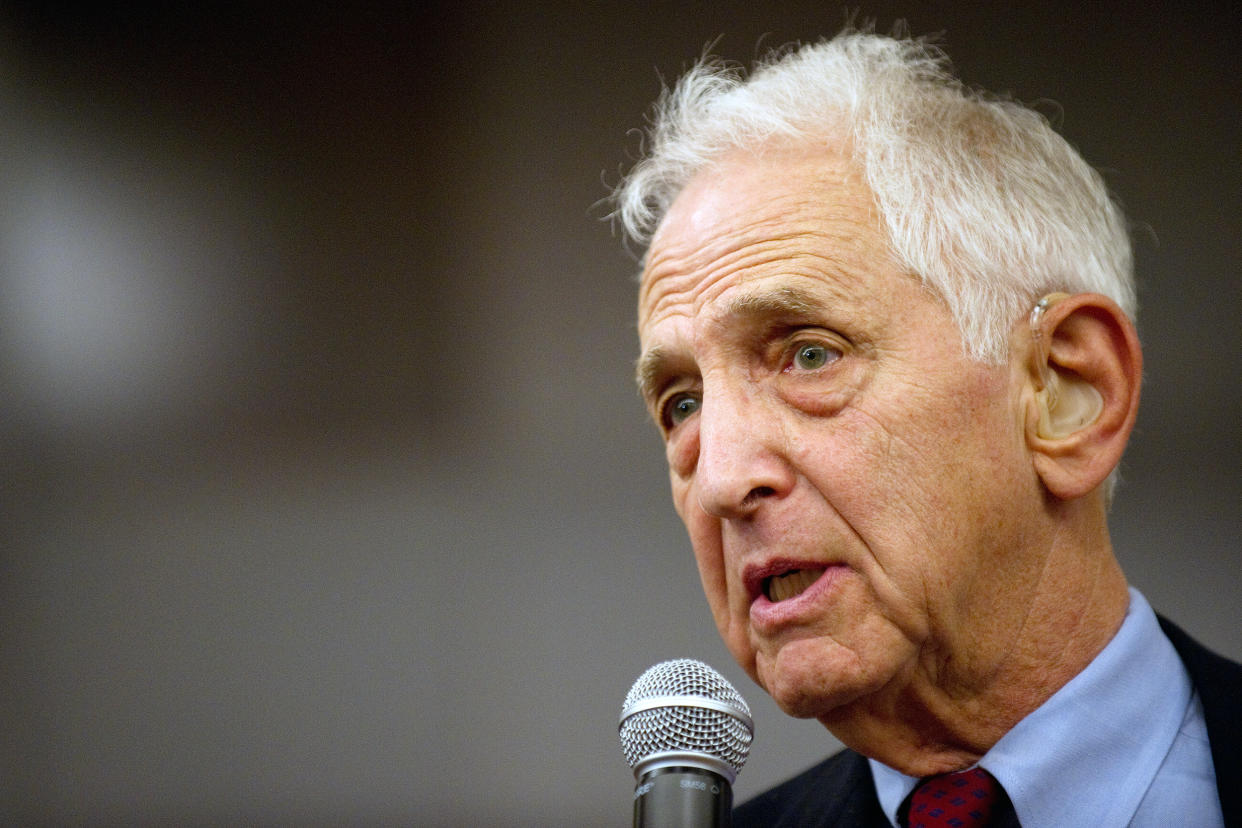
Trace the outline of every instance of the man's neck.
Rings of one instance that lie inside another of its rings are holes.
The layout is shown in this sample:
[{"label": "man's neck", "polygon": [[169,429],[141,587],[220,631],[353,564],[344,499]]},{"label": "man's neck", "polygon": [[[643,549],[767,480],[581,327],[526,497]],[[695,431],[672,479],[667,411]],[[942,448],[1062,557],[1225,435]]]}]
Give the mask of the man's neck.
[{"label": "man's neck", "polygon": [[926,776],[970,767],[1015,725],[1083,670],[1109,642],[1123,622],[1129,599],[1126,581],[1104,533],[1091,547],[1063,541],[1052,545],[1022,596],[999,596],[993,617],[981,621],[1013,632],[1007,636],[967,637],[952,639],[953,647],[927,645],[919,662],[887,689],[822,716],[820,721],[847,746],[912,776]]}]

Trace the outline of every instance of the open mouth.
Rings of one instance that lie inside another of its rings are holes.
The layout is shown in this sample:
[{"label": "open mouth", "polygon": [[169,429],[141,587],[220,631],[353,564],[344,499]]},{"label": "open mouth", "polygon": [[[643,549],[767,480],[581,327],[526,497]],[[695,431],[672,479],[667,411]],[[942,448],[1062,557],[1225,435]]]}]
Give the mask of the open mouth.
[{"label": "open mouth", "polygon": [[763,584],[763,591],[766,598],[775,603],[793,598],[801,594],[813,584],[825,572],[823,568],[816,569],[803,569],[795,570],[767,578]]}]

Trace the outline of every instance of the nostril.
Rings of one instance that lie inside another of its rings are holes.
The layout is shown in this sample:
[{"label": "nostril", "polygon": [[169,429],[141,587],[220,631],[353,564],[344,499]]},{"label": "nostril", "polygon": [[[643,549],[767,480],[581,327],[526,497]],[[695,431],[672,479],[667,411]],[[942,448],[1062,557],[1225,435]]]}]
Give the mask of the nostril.
[{"label": "nostril", "polygon": [[751,505],[756,501],[771,496],[775,494],[775,489],[769,486],[758,486],[751,490],[747,495],[744,502],[747,505]]}]

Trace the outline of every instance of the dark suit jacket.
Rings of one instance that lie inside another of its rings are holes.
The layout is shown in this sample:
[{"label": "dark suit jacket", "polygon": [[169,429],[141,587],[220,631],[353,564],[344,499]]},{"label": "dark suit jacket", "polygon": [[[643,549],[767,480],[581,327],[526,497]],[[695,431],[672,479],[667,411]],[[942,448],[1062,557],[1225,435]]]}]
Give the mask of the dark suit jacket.
[{"label": "dark suit jacket", "polygon": [[[848,748],[809,770],[739,806],[734,812],[734,827],[761,826],[768,828],[823,828],[851,826],[886,828],[889,824],[880,807],[868,764],[864,757]],[[1242,828],[1242,667],[1209,651],[1162,617],[1161,626],[1179,654],[1202,701],[1225,825],[1231,828]]]}]

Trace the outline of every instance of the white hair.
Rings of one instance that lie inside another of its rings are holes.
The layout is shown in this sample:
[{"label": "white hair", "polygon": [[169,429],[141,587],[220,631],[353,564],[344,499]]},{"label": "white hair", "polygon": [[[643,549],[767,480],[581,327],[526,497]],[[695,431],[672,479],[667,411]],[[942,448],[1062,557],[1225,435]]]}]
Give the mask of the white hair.
[{"label": "white hair", "polygon": [[845,143],[873,193],[897,259],[946,302],[962,334],[964,346],[975,359],[998,363],[1007,358],[1009,329],[1040,295],[1055,291],[1103,293],[1134,318],[1136,305],[1130,245],[1122,213],[1110,198],[1102,179],[1040,114],[1022,105],[965,88],[951,73],[945,53],[927,41],[847,30],[833,39],[770,54],[746,77],[740,68],[706,56],[658,99],[647,136],[648,151],[614,191],[615,214],[632,240],[645,247],[678,193],[696,173],[733,149],[754,149],[773,138]]}]

